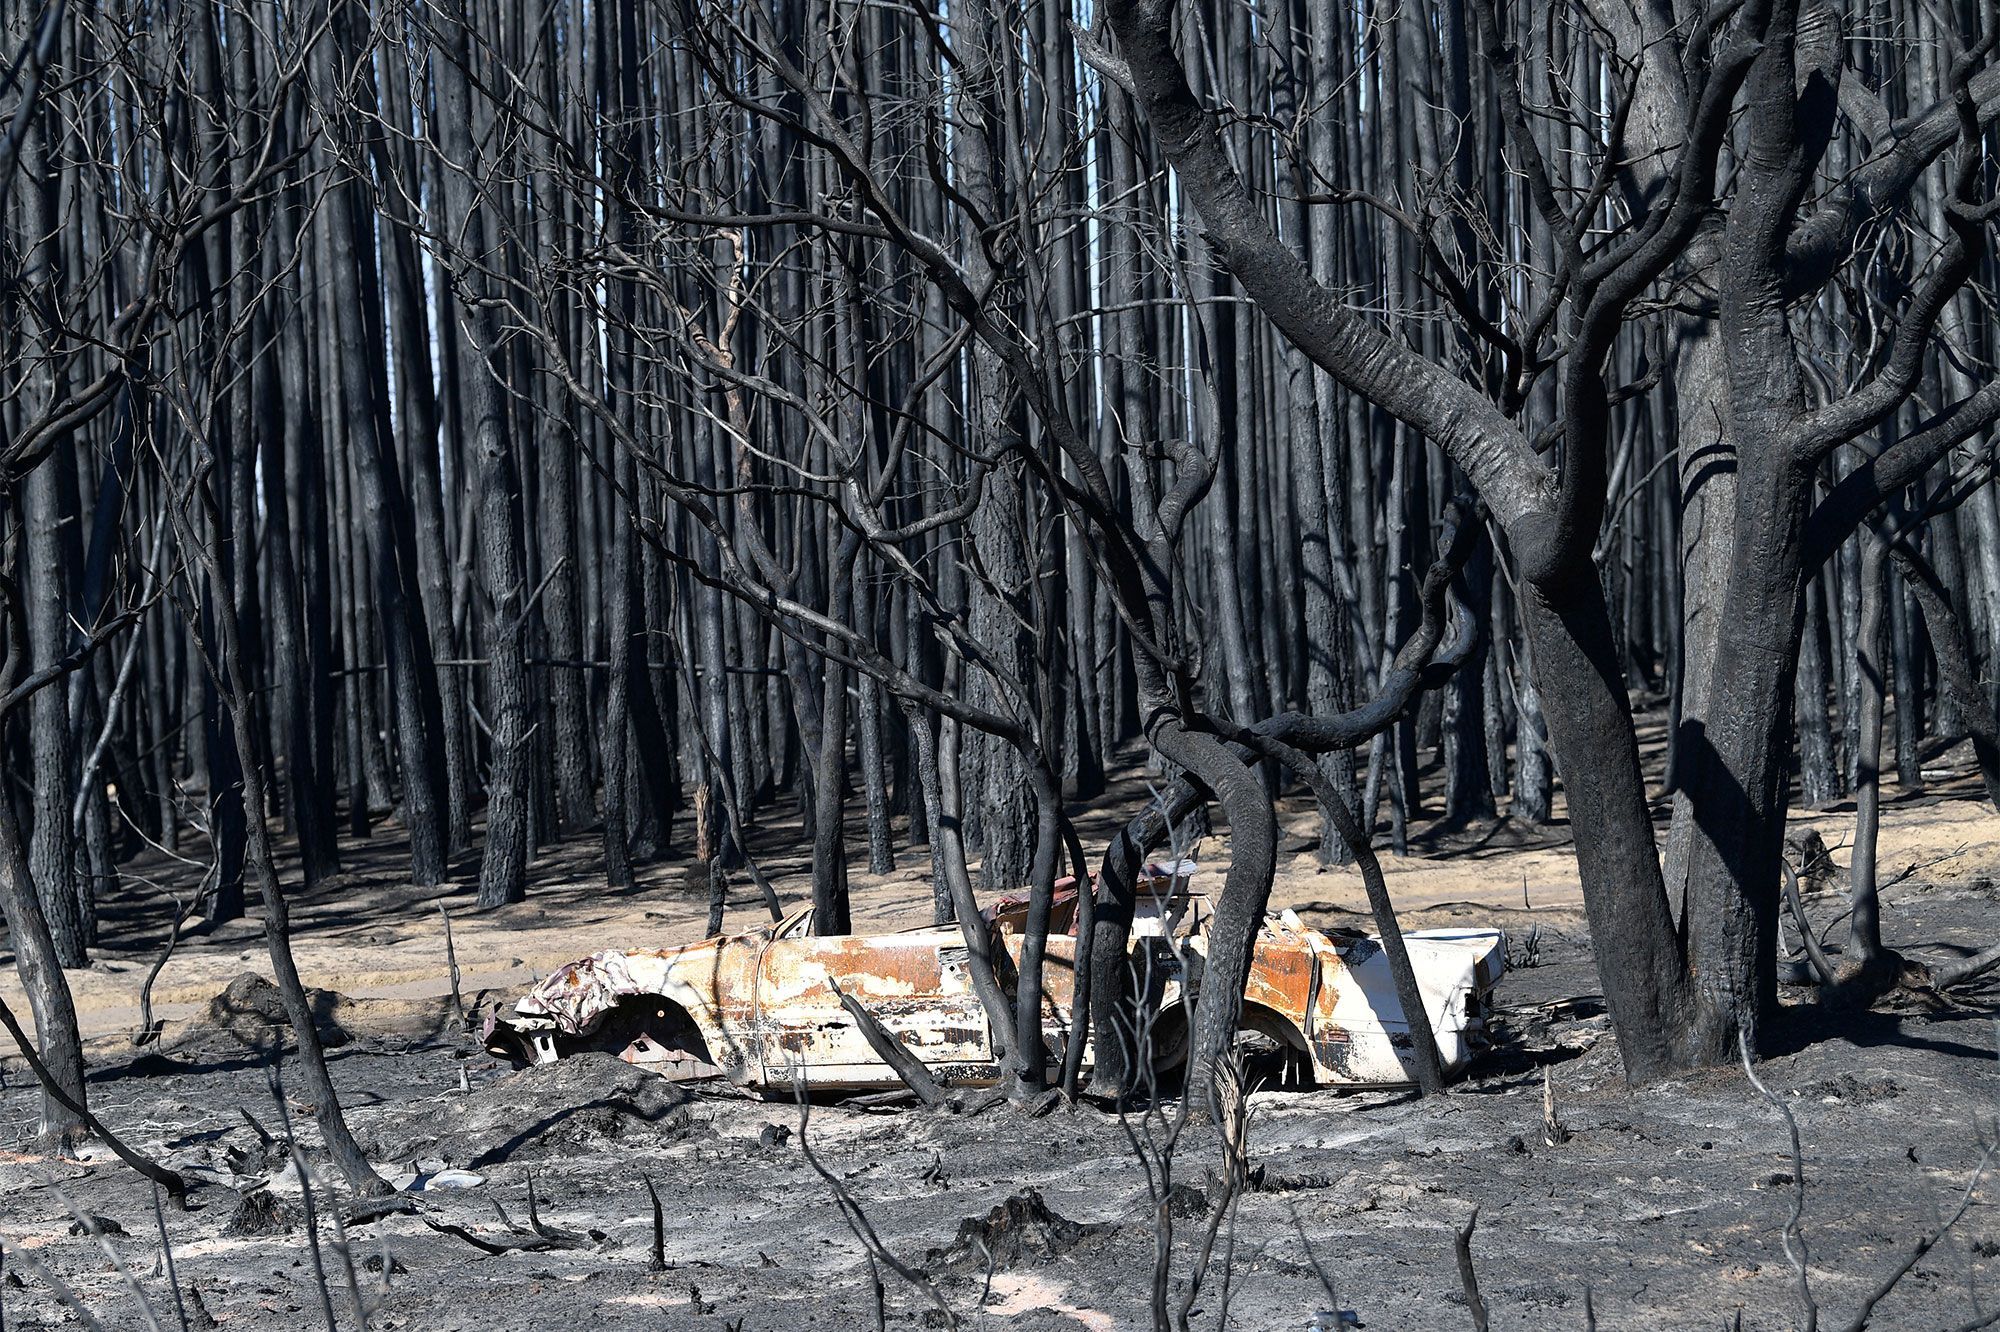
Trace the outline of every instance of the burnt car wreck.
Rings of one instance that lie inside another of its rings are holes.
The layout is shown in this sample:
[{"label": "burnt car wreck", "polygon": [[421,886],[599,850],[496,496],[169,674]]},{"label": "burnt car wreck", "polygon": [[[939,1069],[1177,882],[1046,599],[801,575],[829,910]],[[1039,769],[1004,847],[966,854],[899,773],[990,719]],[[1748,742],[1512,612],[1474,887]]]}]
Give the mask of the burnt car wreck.
[{"label": "burnt car wreck", "polygon": [[[966,940],[956,923],[871,935],[816,937],[809,906],[756,930],[676,947],[604,950],[561,967],[483,1025],[488,1050],[523,1066],[603,1050],[674,1080],[724,1079],[746,1088],[788,1094],[801,1084],[816,1091],[893,1089],[900,1081],[841,1002],[842,993],[856,1000],[942,1084],[977,1087],[999,1079],[991,1030],[968,973]],[[1409,1027],[1379,941],[1363,933],[1315,931],[1289,911],[1268,916],[1259,934],[1243,1000],[1242,1041],[1284,1083],[1305,1086],[1403,1085],[1415,1081]],[[1198,986],[1210,913],[1207,897],[1187,891],[1184,876],[1156,880],[1182,890],[1156,894],[1137,913],[1130,941],[1152,1067],[1167,1074],[1185,1060],[1187,1003]],[[1427,930],[1404,935],[1444,1067],[1459,1072],[1484,1043],[1488,999],[1505,966],[1505,936],[1495,930]],[[1069,1017],[1075,950],[1074,891],[1058,897],[1049,933],[1044,974],[1043,1028],[1053,1070],[1073,1036]],[[1023,945],[1023,904],[1003,899],[983,919],[993,956],[1018,962]]]}]

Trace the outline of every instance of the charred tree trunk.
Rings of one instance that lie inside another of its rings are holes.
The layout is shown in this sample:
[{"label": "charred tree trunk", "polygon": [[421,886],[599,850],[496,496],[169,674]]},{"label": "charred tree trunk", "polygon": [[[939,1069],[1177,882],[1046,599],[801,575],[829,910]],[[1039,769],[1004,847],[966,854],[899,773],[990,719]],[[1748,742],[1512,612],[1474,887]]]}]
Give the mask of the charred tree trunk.
[{"label": "charred tree trunk", "polygon": [[480,547],[479,569],[487,619],[488,694],[491,759],[487,821],[477,900],[484,909],[524,900],[530,833],[528,678],[522,637],[528,611],[518,510],[519,485],[502,396],[503,351],[497,314],[475,260],[500,248],[490,231],[489,207],[470,174],[479,169],[472,139],[472,108],[465,65],[471,58],[460,15],[448,18],[448,46],[434,63],[438,89],[438,112],[443,150],[454,166],[445,173],[444,205],[464,247],[453,277],[460,287],[465,319],[461,343],[460,383],[467,420]]}]

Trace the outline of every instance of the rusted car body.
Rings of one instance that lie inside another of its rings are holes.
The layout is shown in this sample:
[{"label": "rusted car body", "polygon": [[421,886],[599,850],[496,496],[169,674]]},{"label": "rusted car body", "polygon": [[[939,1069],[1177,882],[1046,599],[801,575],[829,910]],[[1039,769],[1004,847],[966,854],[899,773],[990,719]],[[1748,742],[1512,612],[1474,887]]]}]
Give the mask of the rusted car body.
[{"label": "rusted car body", "polygon": [[[864,936],[814,937],[809,907],[763,929],[674,948],[603,951],[566,965],[533,986],[508,1015],[490,1016],[484,1029],[487,1048],[518,1063],[542,1063],[585,1050],[604,1050],[675,1079],[724,1078],[743,1086],[788,1094],[799,1083],[822,1090],[867,1090],[899,1085],[841,1003],[836,989],[858,999],[879,1024],[949,1085],[991,1084],[998,1076],[988,1024],[971,984],[964,938],[955,924]],[[1243,1008],[1245,1037],[1281,1057],[1288,1080],[1319,1085],[1393,1085],[1411,1082],[1408,1028],[1379,943],[1364,934],[1313,931],[1287,912],[1267,918],[1256,945]],[[1146,1015],[1147,1053],[1156,1068],[1172,1068],[1185,1054],[1187,974],[1199,971],[1206,947],[1207,898],[1185,892],[1185,877],[1161,876],[1135,917],[1131,948]],[[1498,931],[1414,931],[1405,936],[1446,1068],[1461,1069],[1482,1042],[1487,1000],[1504,967],[1505,940]],[[1043,1023],[1054,1071],[1068,1042],[1075,946],[1073,893],[1059,898],[1047,942]],[[986,926],[995,960],[1019,961],[1025,912],[1014,900],[989,911]]]}]

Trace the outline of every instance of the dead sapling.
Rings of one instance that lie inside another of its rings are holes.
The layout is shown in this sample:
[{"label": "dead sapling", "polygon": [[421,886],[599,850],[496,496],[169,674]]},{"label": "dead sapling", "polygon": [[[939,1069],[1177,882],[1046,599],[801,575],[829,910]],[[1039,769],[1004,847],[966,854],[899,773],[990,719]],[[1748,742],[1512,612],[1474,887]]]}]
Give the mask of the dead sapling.
[{"label": "dead sapling", "polygon": [[1459,1278],[1469,1317],[1476,1332],[1488,1332],[1489,1313],[1480,1288],[1471,1250],[1471,1240],[1478,1222],[1479,1208],[1475,1205],[1468,1216],[1464,1226],[1454,1231],[1454,1251]]},{"label": "dead sapling", "polygon": [[160,1244],[160,1268],[169,1285],[174,1302],[178,1321],[182,1332],[189,1332],[189,1319],[179,1282],[161,1200],[161,1189],[154,1183],[149,1191]]},{"label": "dead sapling", "polygon": [[154,1020],[152,1008],[152,994],[159,975],[173,954],[185,922],[194,909],[194,904],[185,905],[176,897],[175,910],[164,946],[145,977],[139,994],[140,1026],[130,1037],[132,1045],[142,1047],[158,1039],[164,1027],[164,1020]]},{"label": "dead sapling", "polygon": [[[330,1282],[325,1268],[318,1230],[318,1206],[311,1169],[297,1142],[279,1071],[274,1067],[267,1072],[267,1084],[276,1106],[280,1124],[290,1151],[291,1162],[301,1188],[302,1214],[308,1237],[308,1254],[322,1312],[329,1332],[340,1332],[334,1310]],[[366,1330],[367,1321],[344,1242],[339,1248],[338,1255],[346,1266],[348,1284],[354,1292],[357,1314]]]},{"label": "dead sapling", "polygon": [[812,1150],[808,1135],[810,1107],[803,1078],[795,1076],[794,1084],[799,1110],[798,1137],[801,1151],[809,1165],[831,1190],[842,1218],[869,1258],[874,1278],[873,1286],[875,1317],[878,1328],[884,1324],[883,1294],[880,1272],[885,1267],[929,1303],[950,1329],[959,1328],[960,1320],[925,1274],[899,1259],[887,1249],[859,1202],[838,1175],[827,1168]]},{"label": "dead sapling", "polygon": [[665,1256],[663,1207],[656,1187],[649,1174],[643,1177],[650,1201],[652,1224],[652,1240],[648,1266],[649,1272],[658,1273],[667,1270]]},{"label": "dead sapling", "polygon": [[[1163,1012],[1153,1005],[1139,1005],[1116,1027],[1127,1067],[1137,1072],[1136,1085],[1114,1102],[1119,1125],[1145,1182],[1152,1220],[1153,1258],[1149,1284],[1150,1332],[1171,1332],[1175,1325],[1170,1304],[1176,1187],[1174,1177],[1179,1147],[1193,1116],[1190,1096],[1182,1095],[1170,1103],[1162,1095],[1160,1021],[1177,1020],[1192,1027],[1192,998],[1183,990],[1178,1013]],[[1172,818],[1169,804],[1156,787],[1150,796],[1165,820],[1168,853],[1176,863],[1189,857],[1194,839],[1184,821]],[[1176,975],[1190,974],[1186,942],[1168,930],[1167,943]],[[1145,994],[1150,987],[1147,978],[1139,974],[1139,962],[1128,958],[1126,965],[1132,994]],[[1154,886],[1155,906],[1165,918],[1172,901]]]},{"label": "dead sapling", "polygon": [[439,901],[438,908],[443,921],[444,938],[450,990],[450,1000],[455,1028],[461,1032],[467,1029],[467,1014],[462,995],[460,969],[456,956],[452,923],[448,911],[443,903]]}]

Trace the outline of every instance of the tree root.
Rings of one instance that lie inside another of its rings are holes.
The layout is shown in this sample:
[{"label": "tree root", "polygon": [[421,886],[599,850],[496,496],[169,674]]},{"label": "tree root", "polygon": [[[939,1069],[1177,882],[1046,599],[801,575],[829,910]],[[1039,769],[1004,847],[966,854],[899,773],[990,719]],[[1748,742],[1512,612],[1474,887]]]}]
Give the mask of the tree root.
[{"label": "tree root", "polygon": [[1806,914],[1796,874],[1788,862],[1781,861],[1785,882],[1784,894],[1787,908],[1803,941],[1805,960],[1786,965],[1783,978],[1790,984],[1817,987],[1819,1004],[1829,1009],[1854,1012],[1867,1008],[1894,994],[1935,1007],[1953,1004],[1948,992],[2000,969],[2000,944],[1941,966],[1932,966],[1888,948],[1867,958],[1828,953]]}]

